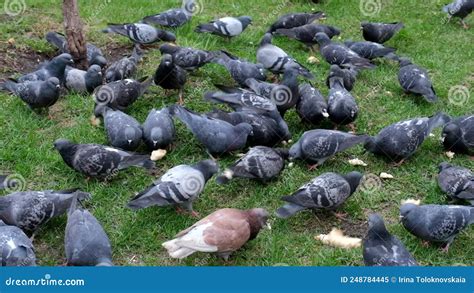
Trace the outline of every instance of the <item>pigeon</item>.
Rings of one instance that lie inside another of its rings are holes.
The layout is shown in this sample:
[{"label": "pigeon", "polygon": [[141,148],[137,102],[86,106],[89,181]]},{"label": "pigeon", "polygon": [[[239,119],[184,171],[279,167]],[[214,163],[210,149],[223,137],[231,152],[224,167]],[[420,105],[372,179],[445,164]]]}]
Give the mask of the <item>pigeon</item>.
[{"label": "pigeon", "polygon": [[132,151],[136,150],[140,145],[143,134],[142,130],[141,125],[136,119],[126,114],[119,110],[115,110],[105,106],[102,116],[104,117],[104,126],[106,130],[108,141],[110,144],[112,146],[123,150]]},{"label": "pigeon", "polygon": [[191,20],[192,16],[196,11],[198,3],[197,5],[194,0],[183,0],[183,4],[181,8],[176,8],[167,10],[163,12],[157,14],[144,17],[142,21],[145,23],[156,24],[161,25],[159,26],[174,28],[182,26]]},{"label": "pigeon", "polygon": [[30,235],[39,229],[43,225],[52,218],[66,213],[74,197],[82,199],[89,199],[91,195],[76,189],[71,190],[57,191],[50,190],[38,191],[21,191],[12,193],[6,196],[0,197],[0,219],[7,224],[17,226],[25,232]]},{"label": "pigeon", "polygon": [[173,89],[179,90],[179,103],[184,105],[183,94],[183,89],[185,84],[187,80],[187,74],[186,70],[175,64],[172,56],[168,54],[163,54],[161,61],[154,75],[154,80],[155,84],[161,87],[166,90]]},{"label": "pigeon", "polygon": [[[99,65],[102,69],[107,65],[107,61],[102,52],[99,48],[90,43],[86,43],[87,57],[87,61],[90,66],[95,65]],[[64,35],[60,33],[56,32],[48,32],[46,35],[46,40],[52,45],[59,49],[61,53],[69,53],[69,51],[66,39]]]},{"label": "pigeon", "polygon": [[276,149],[264,146],[251,147],[248,152],[241,158],[234,163],[228,168],[224,170],[222,174],[218,176],[216,180],[220,184],[225,184],[234,178],[246,178],[259,180],[263,182],[267,182],[278,176],[285,166],[285,161],[288,157],[288,150],[284,149]]},{"label": "pigeon", "polygon": [[151,84],[153,80],[152,78],[145,77],[139,80],[127,79],[121,80],[106,84],[96,88],[93,93],[93,97],[96,105],[94,112],[97,117],[101,115],[105,106],[109,107],[113,109],[124,111],[131,105],[141,96],[142,96]]},{"label": "pigeon", "polygon": [[193,112],[183,107],[175,105],[171,109],[172,115],[178,118],[182,121],[195,136],[206,148],[210,154],[223,154],[244,148],[246,144],[248,136],[252,133],[252,126],[247,123],[241,123],[235,126],[227,122],[199,114]]},{"label": "pigeon", "polygon": [[153,26],[143,23],[127,23],[125,24],[108,24],[107,28],[102,30],[103,33],[114,33],[122,35],[127,37],[133,42],[137,44],[149,44],[160,41],[169,42],[176,42],[176,37],[173,33],[153,27]]},{"label": "pigeon", "polygon": [[114,148],[97,144],[77,144],[65,139],[59,139],[54,142],[54,147],[60,154],[66,164],[71,168],[83,174],[88,177],[96,177],[108,179],[117,174],[118,171],[134,166],[149,169],[153,169],[155,165],[148,155],[141,155],[124,151],[119,149]]},{"label": "pigeon", "polygon": [[424,69],[412,63],[410,59],[402,57],[399,61],[400,65],[400,69],[398,75],[398,79],[401,86],[403,90],[407,93],[411,93],[416,95],[420,95],[424,97],[426,101],[432,103],[436,102],[438,98],[427,71]]},{"label": "pigeon", "polygon": [[445,149],[457,153],[474,154],[474,115],[467,115],[452,120],[444,126],[442,133],[443,144]]},{"label": "pigeon", "polygon": [[274,23],[271,26],[268,32],[273,33],[278,29],[289,29],[302,26],[313,23],[314,21],[325,18],[326,16],[322,11],[318,11],[311,13],[291,13],[283,15]]},{"label": "pigeon", "polygon": [[353,123],[356,119],[358,115],[359,108],[355,99],[352,95],[344,86],[344,72],[337,67],[332,65],[331,70],[332,75],[329,79],[330,90],[328,96],[328,109],[329,119],[337,126],[341,125],[345,125]]},{"label": "pigeon", "polygon": [[361,173],[355,171],[344,175],[337,174],[332,172],[324,173],[316,177],[309,182],[302,186],[295,192],[291,195],[280,198],[288,203],[276,210],[277,217],[285,219],[295,214],[300,211],[307,209],[315,209],[334,210],[345,202],[356,190],[363,176]]},{"label": "pigeon", "polygon": [[358,69],[371,69],[375,67],[369,60],[360,56],[355,52],[342,44],[336,43],[331,42],[331,39],[324,33],[317,33],[314,37],[320,47],[320,53],[326,61],[330,64],[336,64],[342,67],[346,67]]},{"label": "pigeon", "polygon": [[246,84],[248,88],[255,92],[256,94],[272,100],[276,105],[278,110],[283,117],[285,115],[286,111],[294,107],[298,103],[299,97],[298,72],[292,69],[284,70],[283,78],[280,84],[275,84],[257,80],[252,78],[246,80]]},{"label": "pigeon", "polygon": [[32,109],[48,108],[55,104],[59,98],[60,92],[60,83],[58,78],[54,77],[50,77],[45,81],[37,80],[39,81],[27,81],[19,83],[15,81],[11,80],[7,80],[0,85],[1,88],[10,92],[19,97],[22,101],[26,103],[29,108]]},{"label": "pigeon", "polygon": [[311,48],[318,43],[315,38],[316,33],[325,33],[329,38],[333,38],[334,36],[338,36],[340,33],[340,29],[332,26],[311,23],[306,25],[289,29],[277,29],[274,34],[280,35],[284,35],[292,39],[298,40],[306,45]]},{"label": "pigeon", "polygon": [[309,79],[314,79],[313,74],[309,70],[299,63],[280,48],[272,44],[272,34],[266,33],[261,41],[260,45],[257,51],[257,62],[263,65],[263,67],[276,74],[282,73],[286,70],[291,69],[295,70],[302,76]]},{"label": "pigeon", "polygon": [[400,208],[400,217],[403,225],[407,231],[425,241],[442,243],[444,252],[447,252],[454,239],[459,233],[470,225],[474,223],[474,207],[470,207],[454,205],[436,205],[432,204],[426,205],[417,205],[410,203],[405,203]]},{"label": "pigeon", "polygon": [[362,22],[361,25],[363,36],[366,41],[375,42],[380,44],[384,43],[390,39],[400,30],[404,27],[403,22],[385,23],[376,23]]},{"label": "pigeon", "polygon": [[196,49],[188,47],[180,47],[175,45],[169,44],[162,44],[159,49],[162,55],[165,54],[169,54],[173,56],[173,60],[174,64],[188,71],[192,71],[205,65],[213,61],[217,54],[221,54],[220,53]]},{"label": "pigeon", "polygon": [[311,163],[315,163],[311,169],[315,168],[315,167],[324,163],[329,158],[337,153],[341,152],[358,144],[363,143],[368,139],[368,135],[356,135],[334,130],[317,129],[304,132],[300,139],[289,149],[289,156],[290,160],[299,159],[305,160]]},{"label": "pigeon", "polygon": [[255,64],[239,58],[225,51],[221,51],[221,54],[217,54],[213,61],[213,62],[221,65],[225,67],[230,74],[233,79],[242,87],[246,87],[246,80],[251,78],[261,82],[266,80],[265,70],[262,64],[259,63]]},{"label": "pigeon", "polygon": [[328,76],[326,80],[326,84],[329,89],[330,87],[330,81],[334,76],[341,77],[342,77],[343,81],[344,88],[348,91],[352,91],[353,88],[355,83],[358,72],[356,69],[352,68],[343,68],[338,65],[334,64],[330,66],[330,71]]},{"label": "pigeon", "polygon": [[474,205],[474,173],[470,170],[466,168],[452,165],[446,162],[442,162],[439,166],[438,184],[442,191],[446,193],[451,199],[465,201],[463,200],[470,202],[471,205]]},{"label": "pigeon", "polygon": [[198,251],[203,252],[212,252],[227,260],[232,253],[240,248],[248,241],[256,238],[260,230],[265,227],[270,228],[268,221],[269,215],[266,210],[259,208],[244,210],[225,208],[217,210],[176,235],[174,239],[167,241],[162,244],[172,258],[182,259]]},{"label": "pigeon", "polygon": [[369,137],[364,146],[366,150],[375,154],[387,157],[398,165],[402,164],[404,160],[411,156],[435,128],[442,126],[449,121],[449,117],[442,113],[438,113],[432,117],[416,118],[400,121],[383,128],[376,137]]},{"label": "pigeon", "polygon": [[322,94],[318,90],[307,83],[306,83],[299,86],[300,98],[296,106],[296,110],[298,115],[302,121],[313,124],[313,125],[317,125],[324,119],[330,117],[327,110],[328,106],[326,101]]},{"label": "pigeon", "polygon": [[107,83],[119,80],[130,78],[136,73],[137,69],[137,63],[142,59],[143,53],[137,44],[134,48],[130,57],[125,57],[111,64],[107,69],[105,73],[105,78]]},{"label": "pigeon", "polygon": [[367,41],[353,42],[355,41],[345,41],[344,44],[346,46],[350,49],[355,52],[360,56],[367,59],[372,60],[376,58],[386,57],[390,59],[397,60],[397,56],[393,53],[397,50],[389,47],[386,47],[381,44],[373,42]]},{"label": "pigeon", "polygon": [[212,160],[204,160],[192,165],[179,165],[170,169],[151,185],[131,199],[127,205],[130,209],[135,210],[146,208],[152,206],[165,206],[176,205],[180,208],[183,208],[194,216],[199,216],[193,209],[192,204],[203,191],[207,182],[218,170],[218,166],[216,162]]},{"label": "pigeon", "polygon": [[453,2],[443,7],[443,12],[447,13],[448,15],[448,21],[453,17],[458,17],[461,19],[461,23],[465,29],[469,28],[467,24],[466,24],[464,20],[474,9],[474,0],[454,0]]},{"label": "pigeon", "polygon": [[66,67],[65,74],[65,85],[69,90],[73,90],[80,93],[92,93],[98,86],[102,85],[102,73],[100,65],[92,65],[86,71],[70,67]]},{"label": "pigeon", "polygon": [[55,57],[50,61],[47,62],[42,65],[35,71],[22,76],[18,78],[18,82],[21,83],[28,81],[45,81],[52,77],[56,77],[61,82],[63,82],[65,77],[65,70],[66,66],[74,63],[71,54],[64,53]]},{"label": "pigeon", "polygon": [[239,17],[224,17],[210,22],[205,24],[199,24],[195,30],[195,32],[200,33],[209,33],[228,38],[234,37],[240,35],[251,23],[253,19],[249,16],[241,16]]},{"label": "pigeon", "polygon": [[65,232],[65,249],[67,265],[72,266],[113,266],[112,259],[112,253],[109,239],[103,228],[96,218],[87,210],[77,206],[78,200],[74,199],[69,208],[67,222]]},{"label": "pigeon", "polygon": [[365,266],[418,266],[418,264],[414,258],[399,239],[388,232],[382,218],[379,214],[369,214],[368,226],[369,226],[367,234],[363,242],[363,255]]},{"label": "pigeon", "polygon": [[145,143],[149,150],[153,150],[162,149],[168,147],[173,141],[175,137],[176,133],[175,127],[170,113],[169,108],[164,108],[160,110],[152,109],[149,113],[145,121],[142,126],[143,132],[143,139]]},{"label": "pigeon", "polygon": [[1,266],[36,266],[36,258],[33,245],[32,240],[27,237],[20,228],[12,225],[8,225],[0,220],[0,242],[1,252],[2,252],[0,256]]}]

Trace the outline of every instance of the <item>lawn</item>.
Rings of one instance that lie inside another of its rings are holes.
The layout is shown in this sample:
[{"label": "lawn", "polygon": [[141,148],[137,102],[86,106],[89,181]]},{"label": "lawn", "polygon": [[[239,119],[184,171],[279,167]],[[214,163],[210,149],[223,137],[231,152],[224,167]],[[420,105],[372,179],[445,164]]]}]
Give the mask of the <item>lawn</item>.
[{"label": "lawn", "polygon": [[[182,261],[171,259],[160,244],[196,221],[192,217],[176,214],[173,208],[149,208],[136,213],[124,207],[130,197],[150,184],[154,178],[144,170],[133,169],[122,172],[108,182],[89,181],[66,166],[51,144],[59,137],[83,143],[107,143],[104,128],[91,126],[90,119],[94,103],[91,97],[69,94],[65,95],[50,110],[50,118],[33,113],[16,97],[0,92],[2,107],[0,114],[0,171],[22,175],[25,180],[25,189],[36,190],[78,187],[93,194],[93,198],[84,204],[100,221],[111,240],[114,263],[118,265],[223,265],[256,266],[290,265],[305,266],[363,265],[361,249],[344,250],[323,245],[313,237],[337,227],[352,236],[363,237],[366,232],[366,220],[369,213],[376,212],[383,214],[390,231],[401,239],[422,265],[474,265],[474,226],[462,232],[446,255],[435,246],[424,247],[420,240],[405,231],[397,219],[401,199],[412,198],[421,199],[423,203],[446,203],[445,197],[437,186],[436,177],[439,163],[447,159],[439,140],[439,130],[422,145],[416,154],[400,167],[393,167],[359,147],[338,155],[314,171],[309,171],[302,161],[286,169],[277,180],[266,185],[246,180],[236,180],[225,186],[219,186],[211,179],[199,200],[194,203],[195,210],[205,215],[224,207],[245,208],[262,207],[273,213],[282,203],[279,198],[292,192],[315,176],[330,171],[344,173],[355,170],[370,174],[391,173],[395,179],[381,181],[356,192],[341,209],[348,214],[345,220],[339,220],[330,213],[318,212],[302,212],[287,220],[272,218],[272,230],[265,230],[225,262],[213,255],[198,253]],[[407,118],[429,116],[440,110],[454,116],[473,112],[474,98],[472,91],[474,80],[474,28],[465,31],[456,21],[446,24],[446,17],[440,10],[447,0],[401,1],[386,0],[374,1],[381,4],[373,15],[364,15],[357,0],[326,0],[314,5],[310,1],[268,0],[200,1],[201,10],[190,23],[176,30],[179,45],[212,50],[224,48],[236,55],[254,61],[259,40],[270,24],[280,15],[288,12],[322,10],[329,16],[324,22],[342,28],[341,41],[346,39],[361,40],[359,21],[403,21],[406,27],[386,44],[398,49],[397,53],[413,58],[414,62],[428,69],[440,99],[435,105],[402,93],[397,78],[398,66],[392,62],[380,61],[376,70],[361,72],[353,92],[361,109],[356,124],[358,132],[374,135],[384,126]],[[61,1],[27,0],[18,2],[26,5],[18,16],[0,15],[0,74],[3,78],[33,69],[39,62],[57,53],[43,38],[48,30],[62,30]],[[180,5],[180,1],[160,0],[114,0],[88,1],[79,1],[89,41],[99,45],[112,60],[131,52],[132,45],[126,38],[101,33],[107,22],[117,23],[138,21],[142,17]],[[47,223],[35,237],[34,242],[39,265],[60,265],[65,262],[64,233],[67,219],[64,215]],[[191,76],[185,90],[186,106],[196,111],[212,110],[213,105],[202,100],[203,92],[213,89],[213,83],[232,84],[230,76],[219,65],[207,65]],[[165,158],[158,162],[157,177],[173,166],[184,163],[192,163],[208,157],[204,149],[181,123],[177,122],[177,140]],[[230,42],[215,36],[197,34],[192,31],[198,23],[229,15],[251,15],[254,23],[241,35]],[[306,61],[311,54],[304,45],[278,36],[274,42],[311,69],[316,76],[313,84],[327,95],[325,80],[329,67],[328,63],[310,64]],[[151,108],[159,108],[176,103],[177,95],[166,97],[163,90],[154,86],[149,93],[135,103],[128,112],[142,122]],[[138,77],[152,74],[159,63],[160,54],[156,46],[148,49],[145,59],[141,62]],[[292,109],[286,117],[295,141],[312,126],[302,124]],[[474,169],[474,161],[457,154],[451,162]],[[450,88],[464,86],[472,93],[460,101]],[[366,162],[368,167],[352,167],[347,161],[356,157]],[[230,155],[218,159],[221,169],[237,158]],[[474,27],[474,21],[471,16],[466,22]]]}]

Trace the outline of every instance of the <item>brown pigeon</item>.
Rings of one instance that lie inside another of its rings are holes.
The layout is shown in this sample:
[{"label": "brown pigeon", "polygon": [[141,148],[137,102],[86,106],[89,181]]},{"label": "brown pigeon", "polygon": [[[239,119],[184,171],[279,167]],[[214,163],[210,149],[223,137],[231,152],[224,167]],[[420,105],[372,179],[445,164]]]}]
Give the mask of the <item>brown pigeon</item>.
[{"label": "brown pigeon", "polygon": [[174,239],[163,243],[162,246],[166,248],[171,257],[182,259],[198,251],[205,252],[214,252],[221,257],[227,260],[231,253],[242,247],[246,242],[255,238],[263,227],[268,226],[267,222],[269,215],[267,211],[260,208],[256,208],[248,210],[243,210],[227,208],[217,210],[188,228],[177,234]]}]

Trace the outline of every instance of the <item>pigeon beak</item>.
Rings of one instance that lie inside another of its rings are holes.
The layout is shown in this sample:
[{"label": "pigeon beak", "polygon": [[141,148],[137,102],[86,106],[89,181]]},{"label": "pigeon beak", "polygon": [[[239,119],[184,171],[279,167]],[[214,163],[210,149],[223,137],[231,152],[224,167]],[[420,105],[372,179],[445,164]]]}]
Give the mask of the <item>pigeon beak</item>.
[{"label": "pigeon beak", "polygon": [[441,143],[444,143],[445,139],[445,136],[442,136],[440,139]]},{"label": "pigeon beak", "polygon": [[74,60],[72,59],[70,59],[69,62],[73,64],[74,64]]},{"label": "pigeon beak", "polygon": [[329,116],[328,112],[326,111],[325,110],[322,114],[323,117],[328,118]]},{"label": "pigeon beak", "polygon": [[282,143],[284,146],[288,145],[288,141],[282,141]]},{"label": "pigeon beak", "polygon": [[272,229],[271,226],[270,222],[268,221],[267,220],[266,227],[269,231],[270,230]]},{"label": "pigeon beak", "polygon": [[132,141],[133,140],[127,140],[130,145]]},{"label": "pigeon beak", "polygon": [[293,141],[294,140],[290,139],[286,142],[289,144],[293,143]]},{"label": "pigeon beak", "polygon": [[56,88],[60,88],[60,87],[59,83],[57,86],[56,84]]}]

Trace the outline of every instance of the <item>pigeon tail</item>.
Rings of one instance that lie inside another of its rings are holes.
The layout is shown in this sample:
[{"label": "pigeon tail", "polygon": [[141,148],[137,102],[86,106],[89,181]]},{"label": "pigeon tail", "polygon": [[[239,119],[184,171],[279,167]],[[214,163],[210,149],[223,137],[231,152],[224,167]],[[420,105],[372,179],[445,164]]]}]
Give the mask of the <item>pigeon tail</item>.
[{"label": "pigeon tail", "polygon": [[225,169],[223,173],[216,178],[216,182],[221,185],[226,184],[232,180],[233,176],[233,171],[229,169]]},{"label": "pigeon tail", "polygon": [[396,49],[394,48],[386,47],[388,48],[384,48],[377,50],[376,51],[374,55],[375,58],[384,57],[386,57],[391,54],[396,51]]},{"label": "pigeon tail", "polygon": [[173,258],[183,259],[197,251],[190,248],[182,247],[177,244],[177,239],[172,239],[174,240],[167,241],[161,244],[167,250],[169,255]]},{"label": "pigeon tail", "polygon": [[361,135],[357,136],[353,136],[345,139],[343,143],[341,143],[339,147],[339,151],[343,151],[353,146],[361,143],[365,143],[369,140],[370,136],[366,135]]},{"label": "pigeon tail", "polygon": [[443,126],[449,122],[450,122],[451,118],[449,116],[442,112],[439,112],[433,116],[429,119],[428,126],[428,133],[430,133],[435,129],[438,127],[439,127]]},{"label": "pigeon tail", "polygon": [[132,155],[123,158],[118,167],[118,169],[125,169],[133,166],[138,167],[142,167],[146,169],[151,169],[155,167],[155,163],[151,160],[149,155]]},{"label": "pigeon tail", "polygon": [[290,29],[277,29],[274,33],[274,34],[279,35],[284,35],[290,38],[296,38],[296,34],[294,30]]},{"label": "pigeon tail", "polygon": [[200,33],[213,33],[215,31],[215,27],[211,24],[201,24],[196,27],[195,32]]},{"label": "pigeon tail", "polygon": [[137,210],[149,207],[154,205],[161,206],[165,206],[170,205],[170,202],[158,195],[156,196],[154,189],[157,185],[153,184],[149,186],[149,187],[137,194],[128,202],[127,207],[132,210]]},{"label": "pigeon tail", "polygon": [[285,219],[292,216],[298,212],[305,209],[305,207],[292,203],[288,203],[278,209],[277,209],[276,213],[277,217]]},{"label": "pigeon tail", "polygon": [[14,94],[16,94],[16,89],[17,83],[15,81],[11,80],[7,80],[1,83],[0,84],[0,89],[3,90],[10,92]]},{"label": "pigeon tail", "polygon": [[127,36],[128,34],[126,29],[124,25],[122,24],[117,24],[109,23],[107,28],[103,29],[102,32],[105,33],[116,33]]},{"label": "pigeon tail", "polygon": [[141,84],[140,89],[140,95],[143,95],[149,87],[153,82],[154,80],[153,76],[148,77],[148,76],[139,80]]},{"label": "pigeon tail", "polygon": [[392,52],[384,56],[384,58],[398,62],[400,62],[400,57],[394,53]]},{"label": "pigeon tail", "polygon": [[57,32],[52,32],[52,31],[47,33],[45,39],[46,37],[47,42],[56,47],[59,49],[61,49],[63,48],[66,41],[64,35],[61,34]]}]

